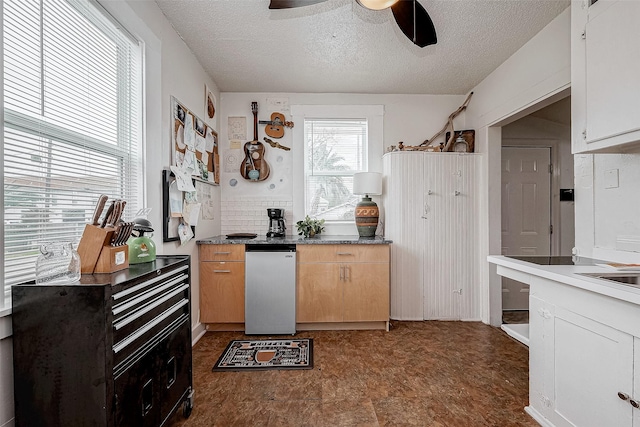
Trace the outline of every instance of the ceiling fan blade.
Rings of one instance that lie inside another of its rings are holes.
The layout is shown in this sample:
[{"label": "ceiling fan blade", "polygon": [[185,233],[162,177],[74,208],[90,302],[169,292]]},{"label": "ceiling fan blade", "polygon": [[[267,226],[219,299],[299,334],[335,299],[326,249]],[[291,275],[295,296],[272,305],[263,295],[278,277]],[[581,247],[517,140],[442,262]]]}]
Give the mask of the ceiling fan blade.
[{"label": "ceiling fan blade", "polygon": [[430,17],[422,5],[416,0],[401,0],[391,6],[391,8],[395,19],[399,27],[408,38],[415,44],[421,47],[437,43],[437,38],[434,25]]},{"label": "ceiling fan blade", "polygon": [[269,9],[281,9],[301,7],[309,5],[326,1],[327,0],[271,0],[269,5]]}]

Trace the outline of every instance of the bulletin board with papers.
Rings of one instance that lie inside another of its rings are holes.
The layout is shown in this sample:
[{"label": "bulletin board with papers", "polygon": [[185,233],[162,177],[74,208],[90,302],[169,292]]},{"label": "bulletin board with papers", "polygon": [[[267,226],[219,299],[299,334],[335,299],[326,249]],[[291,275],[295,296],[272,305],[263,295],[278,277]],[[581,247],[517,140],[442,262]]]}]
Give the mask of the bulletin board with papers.
[{"label": "bulletin board with papers", "polygon": [[172,113],[171,128],[172,165],[188,174],[197,180],[219,186],[220,179],[218,143],[218,135],[216,131],[178,101],[175,97],[171,97],[171,109]]}]

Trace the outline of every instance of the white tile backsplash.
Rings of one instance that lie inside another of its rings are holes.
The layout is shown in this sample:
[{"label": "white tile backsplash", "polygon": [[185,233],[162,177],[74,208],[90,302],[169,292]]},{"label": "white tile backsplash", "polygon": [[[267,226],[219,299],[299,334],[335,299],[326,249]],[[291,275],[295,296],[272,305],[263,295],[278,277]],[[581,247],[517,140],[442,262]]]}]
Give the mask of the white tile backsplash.
[{"label": "white tile backsplash", "polygon": [[226,234],[242,232],[255,233],[259,235],[264,235],[268,232],[269,220],[267,213],[267,208],[280,208],[285,209],[285,218],[287,229],[287,234],[295,234],[295,227],[292,223],[293,217],[293,202],[290,200],[274,200],[267,198],[252,198],[244,197],[231,200],[221,200],[221,230],[222,234]]}]

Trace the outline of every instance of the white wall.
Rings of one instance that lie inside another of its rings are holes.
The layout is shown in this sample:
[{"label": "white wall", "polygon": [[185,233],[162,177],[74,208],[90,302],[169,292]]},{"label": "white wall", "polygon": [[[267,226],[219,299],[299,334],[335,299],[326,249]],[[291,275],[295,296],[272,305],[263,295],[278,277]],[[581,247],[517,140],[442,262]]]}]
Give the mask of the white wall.
[{"label": "white wall", "polygon": [[[268,147],[265,156],[270,165],[272,176],[263,182],[248,182],[241,177],[238,166],[230,167],[225,173],[225,159],[231,155],[235,158],[244,158],[241,149],[230,149],[227,125],[227,118],[237,116],[246,117],[247,129],[247,140],[253,139],[253,116],[251,110],[251,101],[259,102],[258,120],[268,120],[273,111],[283,112],[286,120],[292,120],[288,107],[273,110],[274,103],[268,100],[286,100],[288,105],[380,105],[384,106],[383,148],[378,154],[380,159],[388,147],[402,141],[407,145],[417,145],[431,137],[445,125],[448,116],[464,102],[465,96],[453,95],[393,95],[347,94],[283,93],[222,93],[221,98],[220,134],[222,173],[221,177],[223,233],[244,231],[265,234],[267,230],[266,207],[284,207],[286,214],[288,233],[296,234],[292,212],[294,203],[298,203],[293,196],[294,181],[301,180],[302,176],[294,176],[292,161],[302,148],[302,141],[293,140],[294,131],[285,127],[285,134],[278,142],[292,149],[288,152]],[[455,122],[456,129],[464,128],[464,113]],[[263,141],[265,125],[258,125],[258,140]],[[295,128],[301,127],[303,123],[294,123]],[[358,233],[353,226],[352,234]]]},{"label": "white wall", "polygon": [[[585,229],[580,231],[586,233],[593,233],[594,239],[594,256],[608,256],[607,259],[631,262],[640,262],[640,199],[637,185],[640,181],[640,152],[624,154],[593,154],[593,174],[591,184],[593,192],[593,230]],[[590,206],[580,205],[580,211],[586,211]]]},{"label": "white wall", "polygon": [[[138,32],[141,25],[146,26],[160,42],[160,61],[154,68],[147,68],[147,76],[161,77],[160,82],[147,93],[147,106],[148,128],[154,127],[147,135],[146,158],[147,206],[153,208],[151,220],[155,228],[154,240],[158,246],[158,254],[186,254],[191,256],[192,323],[194,327],[194,337],[204,331],[199,322],[199,280],[197,239],[219,234],[220,230],[220,217],[219,213],[220,193],[219,186],[214,189],[214,202],[217,210],[213,220],[199,220],[194,239],[182,246],[177,242],[162,243],[162,200],[161,171],[171,165],[171,96],[175,97],[187,108],[201,118],[205,118],[205,84],[211,89],[219,100],[220,94],[216,84],[206,73],[198,61],[159,9],[154,1],[141,1],[129,0],[127,4],[136,15],[133,19],[139,19],[143,22],[131,29]],[[115,16],[125,10],[121,1],[110,0],[106,2]],[[219,106],[213,124],[214,129],[219,129]]]},{"label": "white wall", "polygon": [[500,169],[501,126],[514,121],[540,108],[566,96],[570,85],[570,12],[568,8],[479,84],[474,90],[474,98],[467,110],[466,118],[468,127],[476,129],[476,143],[477,151],[484,153],[481,177],[481,208],[478,221],[485,226],[479,238],[481,264],[482,268],[478,285],[482,296],[481,307],[482,320],[496,326],[501,323],[501,283],[499,277],[486,261],[486,255],[501,253],[500,189]]},{"label": "white wall", "polygon": [[[170,165],[170,96],[174,96],[201,118],[205,117],[205,101],[204,88],[206,83],[220,100],[219,90],[192,53],[177,34],[153,1],[100,0],[104,7],[132,33],[145,42],[145,116],[144,131],[146,143],[145,160],[146,206],[152,208],[149,218],[155,228],[153,239],[157,246],[158,254],[191,254],[192,298],[194,338],[204,331],[198,320],[199,294],[198,261],[196,239],[220,234],[220,217],[219,213],[220,187],[215,188],[215,203],[218,210],[213,220],[201,221],[196,229],[196,238],[182,247],[173,242],[162,244],[162,203],[161,170]],[[10,316],[0,317],[0,427],[13,426],[13,374],[11,368]],[[214,129],[219,127],[217,117]]]}]

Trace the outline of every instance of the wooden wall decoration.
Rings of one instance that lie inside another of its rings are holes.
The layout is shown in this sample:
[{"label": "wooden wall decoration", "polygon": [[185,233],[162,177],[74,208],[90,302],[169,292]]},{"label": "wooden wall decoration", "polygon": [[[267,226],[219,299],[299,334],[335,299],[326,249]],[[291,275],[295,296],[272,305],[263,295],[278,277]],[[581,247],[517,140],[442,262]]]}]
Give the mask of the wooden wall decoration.
[{"label": "wooden wall decoration", "polygon": [[183,169],[191,168],[193,178],[213,184],[219,184],[220,174],[219,168],[218,135],[216,131],[178,101],[175,97],[171,97],[171,112],[172,121],[171,137],[173,164]]}]

